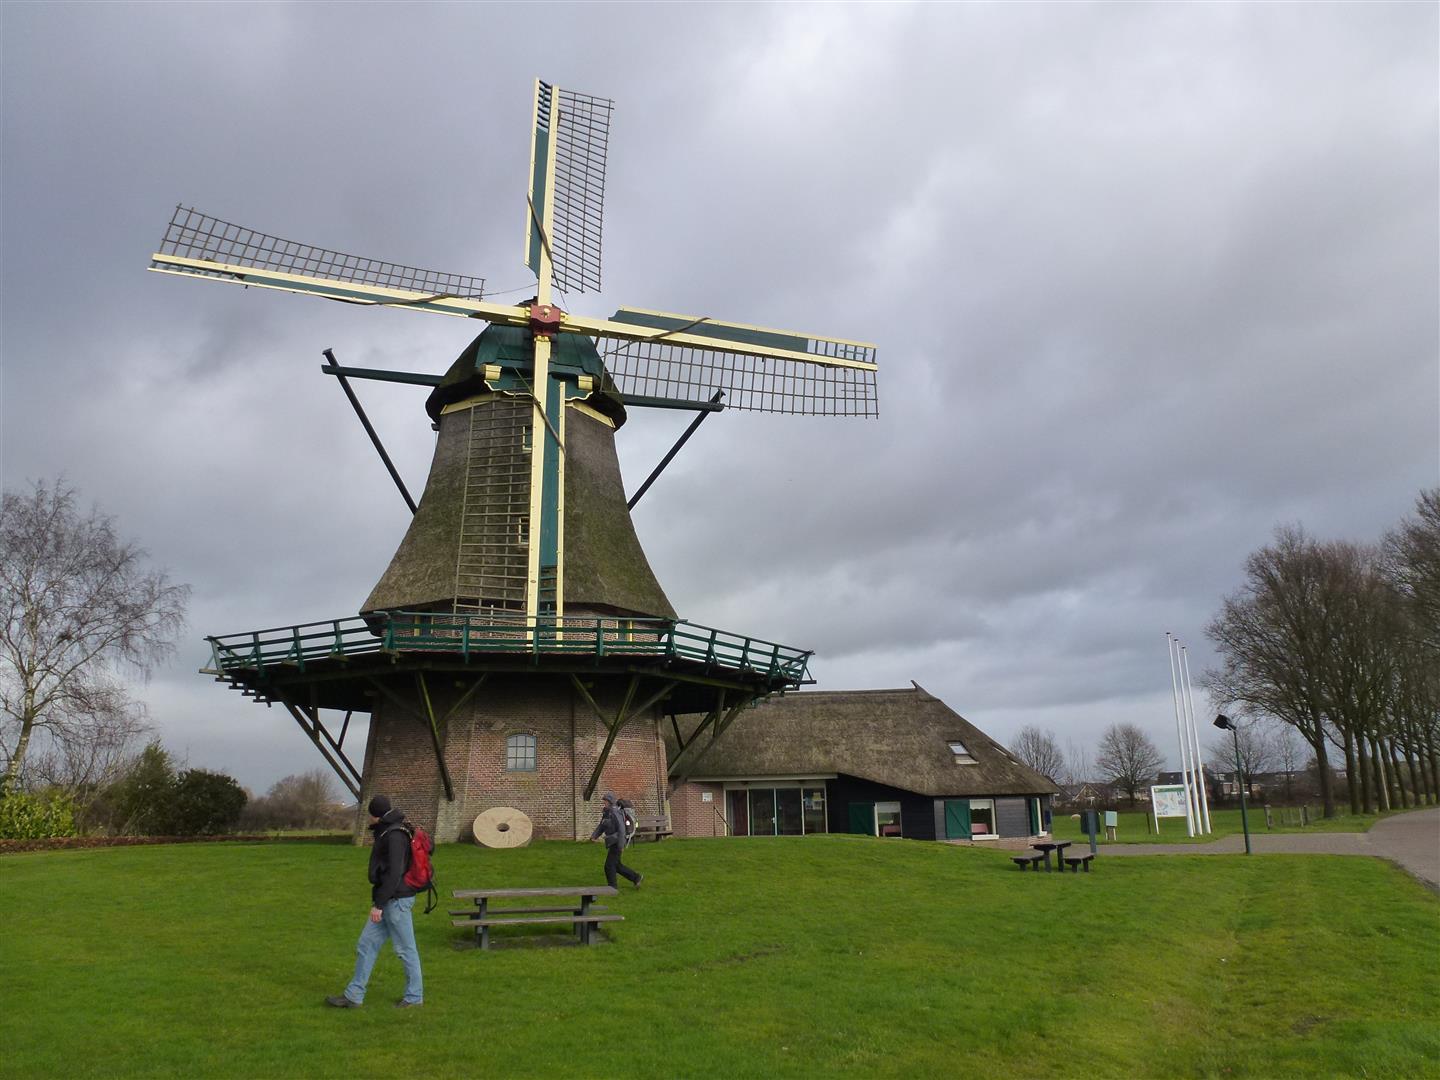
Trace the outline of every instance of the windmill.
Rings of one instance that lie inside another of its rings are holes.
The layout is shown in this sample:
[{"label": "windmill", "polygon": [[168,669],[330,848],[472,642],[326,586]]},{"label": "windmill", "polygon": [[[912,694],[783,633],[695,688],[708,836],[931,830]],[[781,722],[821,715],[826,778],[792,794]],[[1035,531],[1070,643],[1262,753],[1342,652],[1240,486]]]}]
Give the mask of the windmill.
[{"label": "windmill", "polygon": [[[638,717],[699,711],[707,717],[693,736],[716,737],[746,703],[805,681],[807,653],[678,621],[639,545],[628,511],[705,417],[724,408],[807,415],[875,416],[875,348],[863,343],[637,308],[620,308],[609,319],[573,315],[555,297],[600,289],[605,174],[612,102],[535,81],[529,185],[525,205],[524,263],[536,276],[535,297],[517,305],[488,299],[484,279],[348,255],[243,227],[179,206],[149,267],[158,272],[318,296],[342,302],[482,320],[488,324],[443,375],[344,368],[327,349],[324,371],[339,380],[413,514],[410,527],[356,619],[211,639],[215,677],[262,701],[283,703],[356,796],[385,768],[375,727],[380,711],[417,718],[428,731],[446,803],[457,803],[449,744],[468,716],[475,731],[480,687],[492,682],[490,717],[531,699],[553,699],[557,684],[596,713],[606,733],[589,766],[583,799],[589,800],[626,726]],[[412,500],[349,385],[353,377],[430,386],[426,407],[438,436],[423,498]],[[634,406],[695,410],[697,418],[636,495],[625,501],[613,436]],[[352,713],[373,714],[365,769],[356,768],[342,745]],[[338,738],[321,719],[325,708],[346,711]],[[520,753],[507,741],[506,761],[527,760],[521,732]],[[469,802],[504,794],[493,785]],[[445,823],[443,802],[430,824]]]}]

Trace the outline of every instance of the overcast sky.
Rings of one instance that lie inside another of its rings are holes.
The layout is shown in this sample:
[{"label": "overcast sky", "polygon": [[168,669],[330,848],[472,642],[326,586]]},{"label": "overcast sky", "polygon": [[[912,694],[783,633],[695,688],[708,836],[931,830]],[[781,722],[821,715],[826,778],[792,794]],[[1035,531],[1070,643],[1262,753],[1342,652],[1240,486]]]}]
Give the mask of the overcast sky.
[{"label": "overcast sky", "polygon": [[[190,281],[144,272],[175,203],[327,248],[484,277],[515,300],[530,294],[521,248],[533,77],[616,100],[606,198],[604,294],[577,298],[573,310],[601,315],[627,304],[877,342],[881,417],[872,421],[733,414],[712,417],[636,510],[637,530],[660,579],[683,618],[817,651],[812,670],[824,690],[921,684],[1002,742],[1030,722],[1091,749],[1111,722],[1140,723],[1175,760],[1166,630],[1188,641],[1194,675],[1213,661],[1202,630],[1276,523],[1300,522],[1319,536],[1374,540],[1440,479],[1438,10],[1436,4],[578,5],[8,4],[0,6],[3,94],[3,479],[7,489],[63,474],[195,593],[178,658],[138,691],[168,745],[193,765],[229,771],[253,789],[323,763],[286,713],[256,706],[196,673],[208,658],[205,636],[353,615],[388,562],[409,517],[336,384],[317,370],[324,347],[354,365],[441,373],[481,327],[473,323]],[[413,491],[422,488],[433,443],[420,389],[366,382],[358,391]],[[618,439],[627,486],[637,487],[690,417],[637,409]]]}]

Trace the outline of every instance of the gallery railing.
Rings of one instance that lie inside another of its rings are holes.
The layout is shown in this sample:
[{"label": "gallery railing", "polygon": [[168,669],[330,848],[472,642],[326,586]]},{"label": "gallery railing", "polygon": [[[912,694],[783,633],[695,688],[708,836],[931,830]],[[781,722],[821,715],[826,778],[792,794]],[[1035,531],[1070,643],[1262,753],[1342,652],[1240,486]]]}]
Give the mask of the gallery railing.
[{"label": "gallery railing", "polygon": [[503,654],[526,654],[534,660],[557,655],[603,657],[630,656],[686,660],[736,671],[760,674],[797,686],[806,680],[810,653],[760,639],[704,627],[684,620],[575,617],[545,620],[428,612],[390,612],[209,638],[216,673],[261,670],[281,663],[303,670],[310,661],[383,652],[430,652],[457,655],[462,659]]}]

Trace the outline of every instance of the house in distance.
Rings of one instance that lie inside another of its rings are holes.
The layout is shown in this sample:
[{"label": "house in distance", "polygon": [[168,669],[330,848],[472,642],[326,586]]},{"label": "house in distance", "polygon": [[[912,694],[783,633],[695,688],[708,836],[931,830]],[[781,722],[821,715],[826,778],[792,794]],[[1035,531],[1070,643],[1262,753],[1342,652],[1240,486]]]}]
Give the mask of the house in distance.
[{"label": "house in distance", "polygon": [[740,714],[717,740],[703,736],[682,748],[676,739],[667,747],[685,779],[671,793],[672,828],[677,836],[793,835],[824,832],[935,840],[987,840],[1038,836],[1047,832],[1055,784],[1020,761],[936,697],[914,683],[911,688],[849,691],[805,691],[773,697]]}]

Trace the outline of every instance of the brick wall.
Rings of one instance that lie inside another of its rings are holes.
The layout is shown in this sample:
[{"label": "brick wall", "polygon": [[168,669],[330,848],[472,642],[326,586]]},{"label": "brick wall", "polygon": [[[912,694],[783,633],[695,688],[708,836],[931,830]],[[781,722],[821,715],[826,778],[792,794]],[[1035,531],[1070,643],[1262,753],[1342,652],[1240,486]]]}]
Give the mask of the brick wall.
[{"label": "brick wall", "polygon": [[[678,786],[671,794],[671,826],[676,837],[711,837],[727,835],[727,827],[720,815],[726,813],[725,797],[723,785],[718,783],[699,783],[691,781]],[[709,793],[712,801],[704,802],[704,793]]]},{"label": "brick wall", "polygon": [[[416,702],[415,710],[401,709],[387,698],[377,698],[366,751],[362,807],[375,792],[383,792],[440,841],[473,840],[472,822],[480,812],[498,806],[514,807],[530,817],[536,838],[584,839],[600,818],[601,795],[608,790],[633,801],[639,815],[665,815],[666,760],[657,711],[631,719],[617,736],[591,801],[582,794],[606,740],[606,728],[565,676],[496,674],[458,708],[440,735],[454,790],[454,801],[446,800],[428,725],[419,718],[423,711],[414,684],[393,687],[406,702]],[[444,717],[474,681],[436,673],[426,676],[435,716]],[[628,679],[593,677],[586,687],[598,706],[613,716],[624,700]],[[532,735],[536,744],[534,771],[506,771],[506,741],[514,734]],[[643,683],[637,695],[647,694]]]}]

